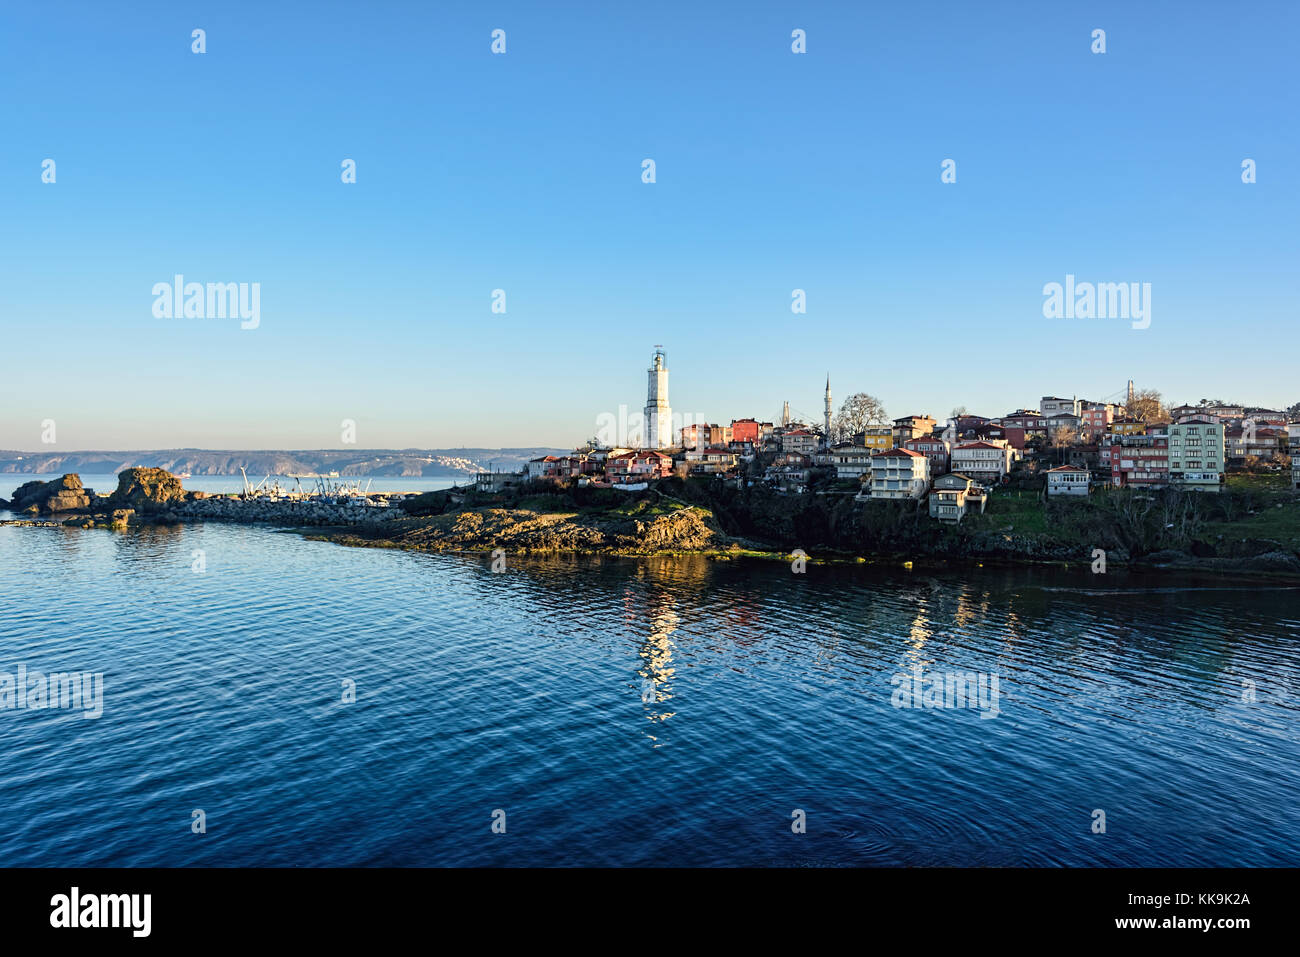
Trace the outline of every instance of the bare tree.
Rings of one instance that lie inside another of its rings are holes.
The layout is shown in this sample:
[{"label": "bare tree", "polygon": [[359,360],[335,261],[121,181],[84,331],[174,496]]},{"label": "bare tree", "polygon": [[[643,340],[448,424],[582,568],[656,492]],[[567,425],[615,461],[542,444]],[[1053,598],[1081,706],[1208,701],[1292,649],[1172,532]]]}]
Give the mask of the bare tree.
[{"label": "bare tree", "polygon": [[1050,443],[1052,447],[1058,450],[1059,456],[1059,461],[1063,461],[1064,457],[1064,449],[1076,442],[1077,437],[1073,430],[1066,426],[1060,426],[1052,431],[1050,438]]},{"label": "bare tree", "polygon": [[877,397],[864,393],[858,393],[847,397],[835,418],[832,431],[836,440],[845,441],[851,438],[855,433],[863,431],[870,425],[885,424],[889,422],[884,406]]},{"label": "bare tree", "polygon": [[968,409],[963,405],[956,406],[958,407],[953,408],[950,414],[950,418],[960,418],[968,413]]},{"label": "bare tree", "polygon": [[1135,392],[1133,401],[1127,405],[1127,414],[1134,417],[1147,424],[1165,423],[1170,422],[1171,418],[1164,408],[1161,394],[1158,390],[1150,389],[1142,389]]}]

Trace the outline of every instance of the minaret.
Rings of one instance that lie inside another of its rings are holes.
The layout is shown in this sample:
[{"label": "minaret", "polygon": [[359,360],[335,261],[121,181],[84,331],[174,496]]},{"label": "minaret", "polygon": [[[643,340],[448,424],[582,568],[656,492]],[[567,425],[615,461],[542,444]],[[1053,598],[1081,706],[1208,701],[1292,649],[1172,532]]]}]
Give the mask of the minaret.
[{"label": "minaret", "polygon": [[645,409],[645,424],[646,448],[659,449],[673,445],[671,412],[668,397],[668,370],[666,366],[666,357],[660,346],[656,346],[651,367],[648,371],[648,394]]},{"label": "minaret", "polygon": [[783,403],[782,422],[781,421],[782,426],[788,426],[790,423],[790,412],[788,400]]},{"label": "minaret", "polygon": [[829,447],[831,442],[832,404],[832,399],[828,372],[826,383],[824,407],[825,439],[826,446]]}]

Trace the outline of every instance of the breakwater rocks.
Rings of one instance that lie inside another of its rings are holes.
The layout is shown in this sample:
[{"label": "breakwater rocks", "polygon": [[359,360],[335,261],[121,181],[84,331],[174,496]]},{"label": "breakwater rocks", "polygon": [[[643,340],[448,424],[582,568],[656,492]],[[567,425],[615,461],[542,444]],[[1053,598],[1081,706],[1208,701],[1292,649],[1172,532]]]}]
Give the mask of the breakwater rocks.
[{"label": "breakwater rocks", "polygon": [[353,503],[342,504],[317,501],[273,501],[219,497],[188,499],[174,503],[169,507],[138,512],[133,509],[110,509],[108,497],[100,497],[98,506],[70,513],[57,513],[45,519],[35,518],[4,520],[0,524],[48,527],[105,528],[125,528],[130,526],[213,521],[298,527],[370,525],[408,517],[399,508]]},{"label": "breakwater rocks", "polygon": [[[120,471],[117,490],[102,496],[82,486],[79,476],[71,473],[51,482],[32,481],[18,487],[8,508],[33,517],[4,523],[13,524],[91,528],[100,527],[119,528],[144,524],[162,524],[186,521],[218,521],[271,524],[285,526],[347,526],[373,524],[407,516],[397,506],[390,507],[388,495],[346,495],[335,498],[272,499],[266,496],[246,498],[184,490],[179,478],[162,469],[136,467]],[[405,496],[393,496],[394,504]]]},{"label": "breakwater rocks", "polygon": [[71,512],[90,507],[95,497],[93,490],[83,488],[80,478],[75,474],[65,474],[60,478],[49,482],[36,480],[25,483],[16,489],[8,506],[12,511],[31,514],[52,514],[58,512]]},{"label": "breakwater rocks", "polygon": [[342,503],[308,499],[294,500],[241,499],[223,496],[214,496],[189,499],[174,503],[158,514],[161,520],[190,521],[220,521],[244,523],[261,523],[295,527],[304,526],[331,526],[381,523],[408,517],[398,508],[372,504],[382,499],[356,498]]}]

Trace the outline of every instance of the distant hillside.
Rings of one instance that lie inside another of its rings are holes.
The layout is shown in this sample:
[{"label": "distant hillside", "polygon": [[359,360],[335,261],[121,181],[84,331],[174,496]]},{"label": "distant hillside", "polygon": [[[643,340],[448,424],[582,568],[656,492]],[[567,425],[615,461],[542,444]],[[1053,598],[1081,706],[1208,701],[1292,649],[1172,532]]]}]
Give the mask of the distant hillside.
[{"label": "distant hillside", "polygon": [[437,449],[380,449],[257,451],[186,449],[119,451],[31,452],[0,450],[0,473],[43,474],[81,473],[88,474],[114,473],[131,465],[162,468],[174,473],[188,472],[195,476],[238,475],[242,466],[251,476],[338,472],[343,476],[457,477],[492,467],[500,471],[518,470],[527,460],[559,451],[541,447],[496,449],[480,448]]}]

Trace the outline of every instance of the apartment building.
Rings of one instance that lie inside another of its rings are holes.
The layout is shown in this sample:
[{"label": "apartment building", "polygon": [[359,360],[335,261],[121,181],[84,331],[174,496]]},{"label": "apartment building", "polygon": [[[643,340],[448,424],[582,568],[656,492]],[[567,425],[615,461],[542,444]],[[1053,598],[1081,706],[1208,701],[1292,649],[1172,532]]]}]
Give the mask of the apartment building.
[{"label": "apartment building", "polygon": [[1082,431],[1088,436],[1090,441],[1095,441],[1108,430],[1115,416],[1116,406],[1110,403],[1087,403],[1081,412],[1082,424]]},{"label": "apartment building", "polygon": [[1208,415],[1189,416],[1184,421],[1168,426],[1168,456],[1169,480],[1171,484],[1191,490],[1219,491],[1222,485],[1225,465],[1225,426]]},{"label": "apartment building", "polygon": [[942,522],[959,523],[968,512],[977,508],[979,513],[983,513],[987,498],[981,485],[973,479],[958,473],[949,473],[935,479],[928,503],[930,516]]},{"label": "apartment building", "polygon": [[926,456],[930,463],[930,473],[931,477],[945,474],[949,469],[949,443],[940,437],[931,435],[910,439],[903,442],[902,447],[915,451]]},{"label": "apartment building", "polygon": [[525,470],[526,475],[529,480],[544,479],[557,479],[567,475],[567,467],[562,469],[561,460],[558,456],[550,455],[533,459],[526,463]]},{"label": "apartment building", "polygon": [[1169,458],[1168,437],[1163,427],[1154,426],[1148,433],[1127,435],[1113,435],[1110,450],[1110,463],[1113,487],[1163,488],[1169,484]]},{"label": "apartment building", "polygon": [[1044,396],[1040,401],[1039,411],[1043,417],[1047,417],[1059,414],[1068,414],[1079,418],[1082,404],[1078,398],[1065,398],[1050,396]]},{"label": "apartment building", "polygon": [[1039,412],[1032,410],[1025,410],[1021,409],[993,421],[1005,427],[1012,427],[1021,429],[1028,435],[1044,433],[1045,429],[1042,423],[1043,417]]},{"label": "apartment building", "polygon": [[1289,446],[1288,433],[1280,429],[1258,425],[1247,419],[1245,427],[1225,428],[1226,460],[1228,464],[1236,466],[1244,465],[1247,459],[1253,457],[1268,462],[1278,453],[1287,453]]},{"label": "apartment building", "polygon": [[819,436],[814,431],[807,429],[793,429],[782,433],[780,437],[782,453],[796,453],[804,455],[811,455],[819,446]]},{"label": "apartment building", "polygon": [[920,499],[928,491],[930,482],[928,457],[905,447],[874,452],[871,457],[870,498],[875,499]]},{"label": "apartment building", "polygon": [[681,428],[681,445],[685,448],[703,449],[707,447],[716,447],[725,446],[733,440],[733,429],[729,426],[722,426],[718,424],[693,424]]},{"label": "apartment building", "polygon": [[956,445],[951,451],[950,464],[951,470],[987,485],[997,484],[1009,473],[1014,452],[1008,445],[986,441],[976,441]]},{"label": "apartment building", "polygon": [[817,464],[835,467],[837,479],[853,479],[862,480],[871,474],[871,449],[851,443],[839,443],[828,450],[816,456]]},{"label": "apartment building", "polygon": [[1082,430],[1083,420],[1080,415],[1071,413],[1055,413],[1043,416],[1041,423],[1046,435],[1050,439],[1054,437],[1059,430],[1064,429],[1074,436],[1078,436]]},{"label": "apartment building", "polygon": [[879,451],[891,449],[895,446],[892,426],[886,425],[869,426],[862,432],[855,434],[853,438],[855,443],[860,444],[873,451]]},{"label": "apartment building", "polygon": [[1024,429],[1019,427],[989,422],[969,430],[959,437],[963,439],[990,441],[1001,441],[1018,450],[1024,450],[1026,442],[1026,433]]},{"label": "apartment building", "polygon": [[1138,418],[1126,416],[1118,416],[1113,419],[1110,425],[1110,433],[1117,435],[1127,435],[1142,434],[1146,432],[1147,426],[1146,422]]},{"label": "apartment building", "polygon": [[898,418],[893,420],[892,431],[894,446],[901,446],[910,439],[930,434],[938,423],[933,417],[926,415],[912,415]]}]

